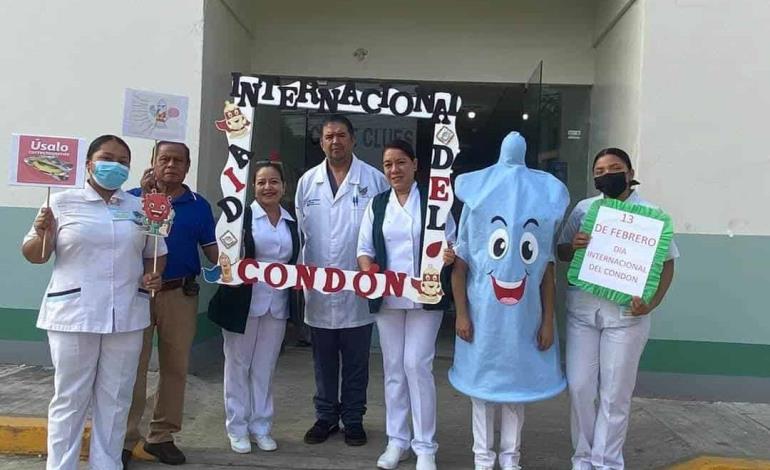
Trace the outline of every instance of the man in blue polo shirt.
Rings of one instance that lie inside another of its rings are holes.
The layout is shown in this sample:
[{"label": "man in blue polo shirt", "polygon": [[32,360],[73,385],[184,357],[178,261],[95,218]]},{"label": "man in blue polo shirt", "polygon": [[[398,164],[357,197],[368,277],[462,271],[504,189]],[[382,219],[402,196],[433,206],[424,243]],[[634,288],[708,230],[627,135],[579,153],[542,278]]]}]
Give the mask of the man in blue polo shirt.
[{"label": "man in blue polo shirt", "polygon": [[143,449],[165,463],[174,465],[185,463],[185,456],[174,444],[172,433],[179,432],[182,424],[184,395],[191,345],[195,334],[198,309],[198,286],[196,276],[201,270],[198,246],[212,263],[217,263],[218,251],[215,235],[215,224],[210,205],[203,197],[190,190],[183,182],[190,167],[190,151],[184,143],[161,141],[156,145],[151,168],[145,171],[140,187],[128,191],[137,196],[154,189],[171,197],[175,215],[170,234],[165,240],[168,248],[167,263],[162,276],[163,282],[161,291],[157,292],[151,303],[151,324],[145,331],[143,348],[140,359],[127,426],[123,457],[124,469],[131,457],[131,452],[142,438],[138,428],[146,405],[146,375],[152,348],[152,338],[156,329],[158,334],[159,380],[153,415]]}]

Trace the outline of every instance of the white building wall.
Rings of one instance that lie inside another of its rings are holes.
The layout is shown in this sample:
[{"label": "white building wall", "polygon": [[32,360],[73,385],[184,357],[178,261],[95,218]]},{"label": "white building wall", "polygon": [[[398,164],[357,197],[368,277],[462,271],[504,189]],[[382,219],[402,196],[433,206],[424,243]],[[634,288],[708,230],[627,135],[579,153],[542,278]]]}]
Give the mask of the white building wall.
[{"label": "white building wall", "polygon": [[[594,32],[595,0],[521,0],[499,1],[431,0],[396,0],[385,2],[353,2],[342,0],[331,0],[324,2],[305,2],[300,6],[295,2],[269,2],[262,0],[254,18],[256,37],[252,66],[255,73],[284,75],[481,82],[526,82],[539,60],[545,60],[544,81],[550,83],[591,84],[594,76],[592,41]],[[352,54],[358,47],[368,50],[368,57],[360,63]]]},{"label": "white building wall", "polygon": [[[14,132],[78,136],[90,140],[104,133],[121,134],[123,99],[125,87],[189,96],[187,139],[193,153],[197,155],[200,102],[203,0],[156,0],[116,1],[84,0],[72,1],[42,0],[3,2],[0,18],[0,47],[2,59],[2,74],[0,128],[0,169],[9,167],[10,134]],[[0,194],[0,206],[38,207],[44,199],[44,189],[7,187]],[[126,187],[136,186],[142,170],[148,164],[152,146],[151,140],[127,139],[133,155],[131,176]],[[194,161],[191,171],[193,187],[197,169]]]},{"label": "white building wall", "polygon": [[628,151],[636,161],[639,147],[639,128],[644,20],[643,0],[638,0],[625,12],[609,31],[605,30],[622,10],[617,1],[603,1],[597,11],[597,34],[605,33],[596,46],[595,79],[592,91],[589,166],[594,154],[604,147],[619,147]]},{"label": "white building wall", "polygon": [[767,208],[770,197],[770,154],[767,143],[767,111],[770,107],[770,27],[770,3],[766,0],[647,0],[645,10],[644,75],[641,98],[641,139],[639,170],[647,194],[655,194],[655,201],[667,209],[677,223],[679,233],[734,235],[770,235],[770,219]]}]

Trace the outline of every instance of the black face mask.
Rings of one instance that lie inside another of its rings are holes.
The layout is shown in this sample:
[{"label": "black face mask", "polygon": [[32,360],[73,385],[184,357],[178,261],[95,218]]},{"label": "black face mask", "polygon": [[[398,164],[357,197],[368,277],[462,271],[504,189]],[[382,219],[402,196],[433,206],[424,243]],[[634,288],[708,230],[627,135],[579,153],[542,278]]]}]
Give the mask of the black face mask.
[{"label": "black face mask", "polygon": [[628,187],[628,184],[626,180],[626,172],[622,172],[607,173],[594,179],[596,189],[600,191],[608,197],[614,199],[621,195]]}]

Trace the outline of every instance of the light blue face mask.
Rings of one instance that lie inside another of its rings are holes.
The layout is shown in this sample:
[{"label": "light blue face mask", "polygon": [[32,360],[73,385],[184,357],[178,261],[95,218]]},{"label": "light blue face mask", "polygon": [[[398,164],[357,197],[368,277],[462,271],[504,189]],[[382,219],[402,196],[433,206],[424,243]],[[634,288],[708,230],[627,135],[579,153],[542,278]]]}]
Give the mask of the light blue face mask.
[{"label": "light blue face mask", "polygon": [[121,187],[123,183],[127,180],[129,172],[129,168],[121,163],[106,161],[96,161],[93,165],[92,175],[94,182],[103,188],[109,190],[116,190]]}]

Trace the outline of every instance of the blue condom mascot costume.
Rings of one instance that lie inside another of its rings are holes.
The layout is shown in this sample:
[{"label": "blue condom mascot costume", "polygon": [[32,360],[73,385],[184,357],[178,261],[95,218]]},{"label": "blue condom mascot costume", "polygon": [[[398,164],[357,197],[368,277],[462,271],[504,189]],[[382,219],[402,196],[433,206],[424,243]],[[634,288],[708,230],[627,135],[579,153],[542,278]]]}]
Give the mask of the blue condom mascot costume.
[{"label": "blue condom mascot costume", "polygon": [[[521,404],[553,397],[565,389],[566,381],[560,366],[558,339],[547,351],[539,351],[537,338],[542,315],[540,287],[548,262],[555,262],[554,252],[556,235],[569,201],[568,190],[558,179],[545,172],[528,169],[525,164],[526,142],[520,134],[512,132],[503,139],[498,162],[487,168],[459,176],[456,181],[456,194],[464,204],[458,231],[457,254],[468,266],[467,287],[468,309],[473,327],[472,343],[456,337],[454,363],[449,373],[449,380],[455,388],[473,399],[475,424],[477,403],[494,403]],[[511,462],[504,468],[515,468],[516,463]],[[501,448],[501,465],[506,450]],[[477,452],[476,458],[478,466],[481,457]],[[474,439],[479,439],[474,425]],[[507,432],[505,421],[501,431]],[[515,452],[518,461],[518,442]]]}]

